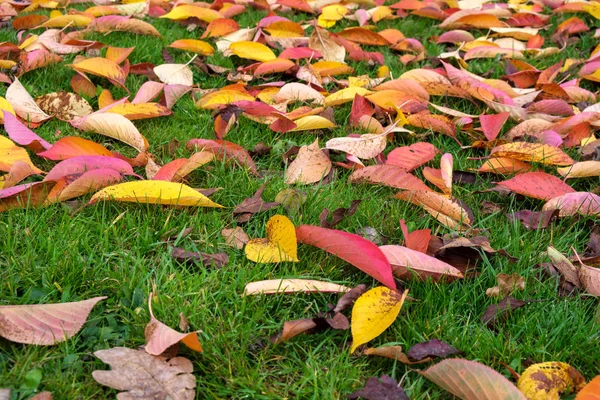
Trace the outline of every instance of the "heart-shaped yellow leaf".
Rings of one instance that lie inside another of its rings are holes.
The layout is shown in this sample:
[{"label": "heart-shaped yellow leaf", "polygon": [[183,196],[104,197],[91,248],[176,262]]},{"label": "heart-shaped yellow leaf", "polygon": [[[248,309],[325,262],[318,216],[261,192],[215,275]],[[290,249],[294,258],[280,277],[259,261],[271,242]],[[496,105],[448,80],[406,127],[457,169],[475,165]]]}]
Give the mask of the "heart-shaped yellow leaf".
[{"label": "heart-shaped yellow leaf", "polygon": [[384,286],[379,286],[368,291],[358,298],[352,310],[351,329],[353,340],[351,351],[352,352],[359,346],[375,338],[385,331],[395,320],[399,313],[408,293],[407,289],[401,294],[394,290]]},{"label": "heart-shaped yellow leaf", "polygon": [[295,228],[292,222],[286,217],[282,215],[275,215],[269,219],[266,226],[267,238],[253,239],[249,241],[245,248],[246,257],[250,260],[259,263],[266,263],[288,261],[296,262],[300,260],[297,257],[297,242]]}]

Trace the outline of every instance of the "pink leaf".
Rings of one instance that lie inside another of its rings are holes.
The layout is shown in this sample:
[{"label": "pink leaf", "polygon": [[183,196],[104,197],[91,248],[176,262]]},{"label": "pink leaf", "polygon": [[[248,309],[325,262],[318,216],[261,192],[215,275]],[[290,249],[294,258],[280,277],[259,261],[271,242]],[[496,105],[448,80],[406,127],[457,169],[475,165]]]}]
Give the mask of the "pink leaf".
[{"label": "pink leaf", "polygon": [[204,150],[213,153],[217,158],[226,160],[231,159],[248,168],[254,175],[259,175],[256,166],[249,153],[242,147],[234,143],[222,140],[192,139],[187,142],[186,147],[188,148],[195,148],[198,150]]},{"label": "pink leaf", "polygon": [[543,210],[551,210],[558,209],[560,217],[568,216],[572,216],[577,214],[589,216],[596,216],[600,215],[600,196],[592,193],[584,192],[575,192],[552,198],[543,206]]},{"label": "pink leaf", "polygon": [[401,278],[411,278],[416,275],[421,278],[431,277],[437,280],[444,278],[463,278],[462,273],[454,267],[442,261],[423,253],[403,246],[395,245],[380,246],[380,249],[384,254],[392,266],[394,275]]},{"label": "pink leaf", "polygon": [[77,156],[63,161],[54,166],[46,176],[44,180],[57,180],[67,175],[82,173],[92,170],[101,169],[111,169],[124,174],[134,174],[133,170],[130,164],[123,160],[114,157],[102,156]]},{"label": "pink leaf", "polygon": [[490,115],[481,115],[480,118],[481,127],[485,136],[489,140],[487,141],[492,141],[496,139],[500,131],[507,120],[510,114],[511,113],[506,112],[502,112],[502,113]]},{"label": "pink leaf", "polygon": [[423,182],[413,175],[407,172],[402,168],[393,165],[384,164],[368,166],[354,171],[349,178],[349,183],[363,183],[383,185],[400,189],[430,191],[430,189]]},{"label": "pink leaf", "polygon": [[19,144],[30,148],[34,151],[38,152],[43,149],[48,150],[52,145],[36,134],[24,125],[11,113],[3,110],[4,122],[4,127],[10,139]]},{"label": "pink leaf", "polygon": [[54,304],[30,305],[0,306],[0,336],[14,342],[41,345],[51,345],[65,340],[75,335],[82,327],[95,304],[107,297],[97,297],[85,301]]},{"label": "pink leaf", "polygon": [[409,146],[399,147],[391,151],[388,155],[386,164],[396,165],[397,166],[403,168],[407,171],[410,171],[432,160],[438,152],[434,145],[424,142],[419,142]]},{"label": "pink leaf", "polygon": [[374,278],[388,287],[395,289],[396,285],[393,278],[391,266],[387,259],[380,249],[373,243],[357,235],[342,231],[330,229],[309,225],[301,225],[296,228],[297,242],[311,245],[317,247],[334,255],[348,262]]},{"label": "pink leaf", "polygon": [[120,172],[109,168],[102,168],[80,173],[66,176],[61,178],[52,189],[45,200],[45,204],[57,203],[68,200],[90,193],[95,192],[104,188],[121,182],[123,178]]},{"label": "pink leaf", "polygon": [[313,59],[323,58],[320,52],[307,47],[295,47],[293,48],[289,48],[282,51],[278,58],[281,58],[295,60],[306,58]]}]

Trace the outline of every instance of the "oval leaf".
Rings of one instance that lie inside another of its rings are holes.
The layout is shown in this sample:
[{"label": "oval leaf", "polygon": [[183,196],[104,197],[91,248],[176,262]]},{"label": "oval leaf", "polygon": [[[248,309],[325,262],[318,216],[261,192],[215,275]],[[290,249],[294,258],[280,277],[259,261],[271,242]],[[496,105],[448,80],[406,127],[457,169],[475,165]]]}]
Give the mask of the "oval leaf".
[{"label": "oval leaf", "polygon": [[299,292],[306,293],[320,292],[331,293],[343,293],[348,292],[352,288],[332,283],[314,280],[298,279],[274,279],[248,283],[245,287],[243,296],[259,294],[271,294],[284,293],[286,294]]},{"label": "oval leaf", "polygon": [[380,246],[380,248],[390,263],[392,267],[394,275],[400,278],[410,278],[415,275],[421,278],[431,277],[436,280],[446,277],[451,278],[463,278],[462,273],[454,267],[442,261],[423,253],[408,248],[403,246],[395,245]]}]

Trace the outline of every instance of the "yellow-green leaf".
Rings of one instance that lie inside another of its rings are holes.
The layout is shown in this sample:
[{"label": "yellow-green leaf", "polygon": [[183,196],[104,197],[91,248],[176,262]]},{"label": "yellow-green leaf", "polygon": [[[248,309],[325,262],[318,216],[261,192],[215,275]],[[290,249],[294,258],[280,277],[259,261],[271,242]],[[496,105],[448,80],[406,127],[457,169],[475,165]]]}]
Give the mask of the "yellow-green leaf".
[{"label": "yellow-green leaf", "polygon": [[359,346],[368,342],[375,338],[385,331],[395,320],[399,312],[408,293],[407,289],[401,294],[394,290],[383,286],[371,289],[358,298],[353,308],[352,312],[351,329],[353,340],[351,351],[352,352]]},{"label": "yellow-green leaf", "polygon": [[164,181],[140,181],[128,182],[108,187],[96,193],[90,200],[90,205],[102,200],[109,201],[133,202],[147,204],[158,204],[184,206],[211,207],[215,207],[222,208],[222,206],[212,201],[197,191],[190,187],[183,184]]}]

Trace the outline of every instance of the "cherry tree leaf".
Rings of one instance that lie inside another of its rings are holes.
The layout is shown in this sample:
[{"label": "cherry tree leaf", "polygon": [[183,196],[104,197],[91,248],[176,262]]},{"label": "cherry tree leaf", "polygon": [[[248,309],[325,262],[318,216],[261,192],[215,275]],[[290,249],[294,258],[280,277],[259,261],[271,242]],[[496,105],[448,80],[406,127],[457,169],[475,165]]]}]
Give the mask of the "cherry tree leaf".
[{"label": "cherry tree leaf", "polygon": [[451,265],[428,255],[399,245],[387,245],[379,247],[384,254],[391,265],[395,276],[402,278],[409,278],[416,276],[422,278],[431,277],[437,280],[448,278],[450,279],[463,278],[462,273]]}]

